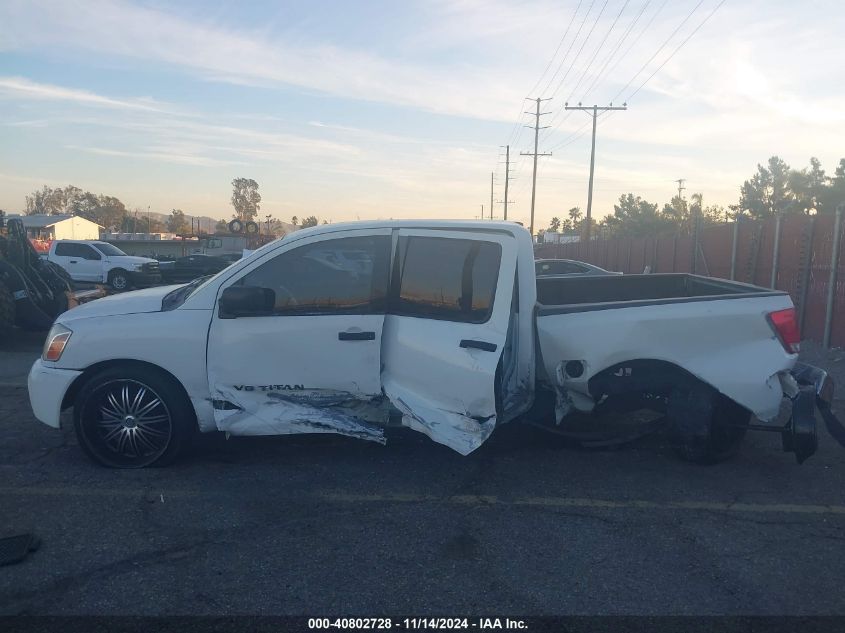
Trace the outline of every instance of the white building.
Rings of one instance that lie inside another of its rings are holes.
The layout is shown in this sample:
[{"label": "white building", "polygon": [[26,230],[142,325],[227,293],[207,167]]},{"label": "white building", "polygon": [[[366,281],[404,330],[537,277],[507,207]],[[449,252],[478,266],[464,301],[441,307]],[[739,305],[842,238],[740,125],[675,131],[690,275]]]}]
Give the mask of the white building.
[{"label": "white building", "polygon": [[21,219],[26,230],[28,237],[47,241],[52,240],[72,239],[77,240],[100,240],[100,232],[103,228],[98,224],[80,216],[35,214],[37,215],[8,216],[11,218]]}]

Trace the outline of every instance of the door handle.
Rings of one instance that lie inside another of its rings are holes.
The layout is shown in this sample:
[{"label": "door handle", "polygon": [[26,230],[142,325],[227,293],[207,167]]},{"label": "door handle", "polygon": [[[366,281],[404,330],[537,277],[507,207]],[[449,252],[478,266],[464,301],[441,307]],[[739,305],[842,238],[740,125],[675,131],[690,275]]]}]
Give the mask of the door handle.
[{"label": "door handle", "polygon": [[363,332],[338,332],[338,339],[342,341],[366,341],[375,340],[375,332],[371,331],[367,331]]},{"label": "door handle", "polygon": [[71,261],[69,263],[73,264],[77,263],[77,260],[70,260]]},{"label": "door handle", "polygon": [[462,339],[460,342],[460,348],[473,348],[485,351],[491,352],[495,352],[497,349],[497,345],[492,343],[487,342],[468,339]]}]

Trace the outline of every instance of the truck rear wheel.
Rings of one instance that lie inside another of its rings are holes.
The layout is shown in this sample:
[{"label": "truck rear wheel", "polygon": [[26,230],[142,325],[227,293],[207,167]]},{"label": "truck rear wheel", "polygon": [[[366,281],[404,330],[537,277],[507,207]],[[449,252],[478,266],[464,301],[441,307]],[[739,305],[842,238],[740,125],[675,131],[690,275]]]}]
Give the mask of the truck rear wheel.
[{"label": "truck rear wheel", "polygon": [[80,390],[74,404],[74,426],[79,443],[88,456],[101,465],[114,468],[137,468],[166,465],[176,459],[188,443],[196,424],[193,408],[183,390],[168,375],[153,369],[126,364],[108,368],[93,375]]},{"label": "truck rear wheel", "polygon": [[686,461],[702,464],[713,464],[722,462],[734,456],[739,450],[746,434],[751,414],[748,410],[703,384],[683,391],[677,390],[672,393],[669,399],[667,414],[672,425],[672,442],[675,452]]}]

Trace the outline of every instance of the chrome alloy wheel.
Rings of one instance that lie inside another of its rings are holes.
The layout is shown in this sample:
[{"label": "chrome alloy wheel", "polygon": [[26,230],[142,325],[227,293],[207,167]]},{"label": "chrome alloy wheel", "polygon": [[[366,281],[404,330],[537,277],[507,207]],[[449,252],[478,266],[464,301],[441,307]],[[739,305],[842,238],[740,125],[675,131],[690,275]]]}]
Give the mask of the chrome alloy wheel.
[{"label": "chrome alloy wheel", "polygon": [[152,463],[166,451],[173,434],[173,422],[170,412],[161,397],[149,386],[137,381],[127,379],[107,382],[96,389],[86,403],[84,414],[88,438],[92,443],[97,444],[102,456],[125,466],[131,465],[140,466]]}]

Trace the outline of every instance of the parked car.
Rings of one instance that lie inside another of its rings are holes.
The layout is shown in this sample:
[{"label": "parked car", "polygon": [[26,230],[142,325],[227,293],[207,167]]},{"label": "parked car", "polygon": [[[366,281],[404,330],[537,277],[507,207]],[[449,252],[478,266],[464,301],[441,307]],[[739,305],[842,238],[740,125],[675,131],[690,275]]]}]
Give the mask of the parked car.
[{"label": "parked car", "polygon": [[168,262],[159,262],[163,282],[169,283],[184,283],[206,275],[216,274],[232,263],[223,258],[204,254],[193,254]]},{"label": "parked car", "polygon": [[597,266],[584,262],[566,259],[539,259],[535,261],[535,271],[537,276],[584,275],[616,275],[623,274],[620,272],[608,271]]},{"label": "parked car", "polygon": [[[674,446],[685,460],[716,462],[735,452],[748,428],[781,432],[785,448],[802,461],[816,450],[814,406],[828,407],[834,385],[822,370],[796,363],[799,341],[793,305],[787,292],[685,274],[536,277],[531,235],[517,224],[432,221],[382,221],[324,225],[296,232],[263,247],[213,277],[180,286],[148,289],[101,299],[60,315],[48,336],[42,357],[33,364],[28,381],[30,400],[37,419],[59,428],[61,410],[71,408],[80,446],[97,462],[111,467],[142,467],[174,460],[195,429],[242,435],[333,433],[385,443],[384,427],[399,423],[465,455],[481,446],[498,425],[526,418],[553,428],[569,413],[650,408],[665,414]],[[792,402],[792,419],[785,425],[777,421],[783,397]],[[752,413],[761,423],[748,426]]]},{"label": "parked car", "polygon": [[230,264],[240,260],[243,256],[242,252],[240,253],[227,253],[215,256],[227,261]]},{"label": "parked car", "polygon": [[66,270],[73,280],[83,282],[106,283],[116,290],[126,290],[132,287],[142,287],[158,284],[161,280],[159,262],[150,258],[128,255],[114,245],[101,241],[57,240],[52,242],[46,258]]}]

